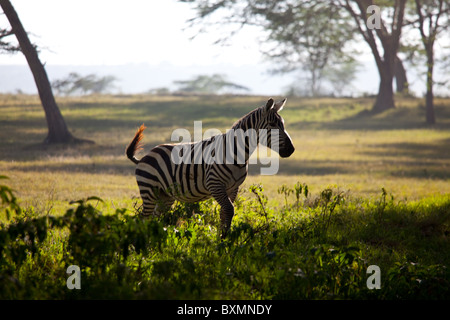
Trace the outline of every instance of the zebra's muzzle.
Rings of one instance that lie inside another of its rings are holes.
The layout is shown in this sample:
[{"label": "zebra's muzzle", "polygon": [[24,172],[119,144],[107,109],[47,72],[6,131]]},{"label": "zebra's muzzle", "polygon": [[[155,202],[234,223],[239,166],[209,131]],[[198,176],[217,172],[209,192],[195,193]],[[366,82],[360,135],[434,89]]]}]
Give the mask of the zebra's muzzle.
[{"label": "zebra's muzzle", "polygon": [[289,146],[281,148],[280,149],[279,153],[280,157],[285,158],[289,157],[295,150],[294,146],[291,143]]}]

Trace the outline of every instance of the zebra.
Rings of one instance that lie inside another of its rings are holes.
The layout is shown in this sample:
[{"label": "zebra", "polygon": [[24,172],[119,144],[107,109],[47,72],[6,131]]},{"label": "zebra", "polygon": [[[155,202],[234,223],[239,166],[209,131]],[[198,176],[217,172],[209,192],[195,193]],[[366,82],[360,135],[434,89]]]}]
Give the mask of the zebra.
[{"label": "zebra", "polygon": [[[233,203],[238,193],[239,187],[244,181],[247,175],[249,158],[260,142],[268,148],[272,148],[272,129],[277,129],[278,139],[273,143],[278,146],[278,153],[283,158],[289,157],[295,150],[291,139],[284,127],[284,120],[278,113],[285,105],[287,98],[276,103],[271,97],[265,105],[255,109],[237,120],[229,131],[200,141],[174,144],[162,144],[155,147],[140,160],[135,157],[136,150],[141,149],[141,143],[145,126],[141,125],[134,137],[126,149],[126,155],[136,166],[135,175],[143,203],[141,215],[145,216],[156,215],[170,208],[175,200],[191,203],[199,202],[213,197],[220,206],[220,228],[223,238],[230,229],[234,211]],[[200,156],[194,151],[209,149],[213,156],[218,152],[224,151],[218,157],[224,160],[226,156],[228,161],[195,161]],[[242,142],[237,137],[227,133],[240,130],[247,132],[253,129],[256,134],[252,136],[248,135]],[[176,162],[172,155],[177,153],[189,161]],[[234,143],[231,154],[225,155],[226,147]]]}]

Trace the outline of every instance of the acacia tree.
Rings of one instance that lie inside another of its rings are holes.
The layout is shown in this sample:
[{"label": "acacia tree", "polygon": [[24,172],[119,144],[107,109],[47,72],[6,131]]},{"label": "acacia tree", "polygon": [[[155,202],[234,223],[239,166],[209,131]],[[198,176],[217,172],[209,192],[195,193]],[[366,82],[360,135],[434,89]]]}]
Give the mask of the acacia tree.
[{"label": "acacia tree", "polygon": [[390,22],[386,19],[382,19],[381,12],[381,8],[374,5],[374,1],[370,0],[338,0],[337,3],[348,11],[353,18],[357,29],[365,41],[369,46],[376,63],[380,79],[379,89],[375,103],[373,107],[373,112],[380,112],[395,107],[393,87],[393,80],[395,73],[397,54],[399,47],[405,9],[406,0],[395,0],[391,8],[393,11]]},{"label": "acacia tree", "polygon": [[425,49],[427,61],[426,98],[426,122],[429,124],[433,124],[437,121],[435,119],[433,89],[433,72],[435,64],[434,53],[434,45],[438,35],[438,34],[449,29],[449,17],[450,7],[447,1],[441,0],[415,0],[418,23],[418,28],[420,32],[422,42]]},{"label": "acacia tree", "polygon": [[[337,49],[330,52],[337,53],[346,41],[351,40],[354,32],[359,33],[369,46],[374,57],[380,77],[380,83],[377,98],[372,111],[379,112],[394,107],[393,79],[395,74],[395,63],[401,35],[405,5],[406,0],[384,1],[378,1],[379,4],[390,4],[384,8],[390,8],[393,13],[391,17],[376,15],[380,22],[374,29],[367,21],[371,16],[367,14],[367,9],[375,2],[371,0],[334,0],[328,1],[318,0],[298,1],[284,0],[280,1],[264,0],[181,0],[179,1],[193,3],[197,12],[197,17],[191,20],[205,22],[212,14],[220,9],[228,10],[232,14],[227,16],[222,14],[221,23],[228,22],[237,23],[241,26],[250,24],[262,26],[271,35],[292,31],[293,38],[301,39],[312,35],[314,40],[326,39],[328,36],[329,41],[319,41],[316,47],[305,41],[302,47],[295,45],[303,41],[289,43],[285,38],[268,37],[268,40],[279,40],[300,56],[304,48],[317,49],[316,54],[325,48],[332,48],[335,44]],[[324,24],[321,23],[321,16],[314,17],[315,10],[309,11],[314,15],[295,15],[295,8],[301,8],[300,13],[304,13],[305,8],[313,8],[319,5],[324,5],[334,12]],[[327,32],[320,26],[328,26]],[[278,55],[281,60],[287,56]],[[310,17],[309,21],[301,19],[302,18]],[[273,25],[273,20],[280,23]]]},{"label": "acacia tree", "polygon": [[[271,72],[275,73],[287,73],[301,70],[305,72],[309,85],[309,91],[313,96],[319,93],[325,69],[333,62],[334,67],[350,55],[345,50],[345,44],[353,39],[352,29],[347,22],[350,17],[345,17],[345,12],[334,6],[330,6],[328,1],[323,0],[305,1],[239,0],[179,0],[191,3],[197,12],[197,16],[190,20],[191,27],[201,25],[199,34],[204,31],[210,32],[207,27],[213,24],[221,25],[226,24],[233,24],[238,27],[216,43],[222,43],[246,25],[256,26],[260,28],[264,39],[261,44],[261,50],[264,56],[275,62],[276,66]],[[215,15],[220,10],[221,14]]]},{"label": "acacia tree", "polygon": [[274,6],[264,11],[266,23],[264,28],[269,31],[267,40],[275,44],[271,49],[264,52],[267,57],[276,62],[279,67],[274,71],[283,72],[289,72],[299,70],[305,70],[309,75],[310,91],[313,96],[320,94],[322,81],[324,77],[326,69],[331,67],[335,69],[349,59],[349,53],[344,50],[346,43],[353,39],[351,28],[346,22],[347,18],[335,6],[330,6],[328,2],[315,1],[313,2],[303,2],[289,3],[279,2]]},{"label": "acacia tree", "polygon": [[17,13],[9,0],[0,0],[0,5],[11,26],[10,32],[16,36],[20,49],[26,59],[34,78],[38,91],[39,96],[45,113],[48,129],[48,134],[44,141],[45,144],[62,143],[84,142],[88,141],[75,138],[69,131],[62,115],[56,103],[46,71],[39,58],[36,46],[31,43],[25,30],[19,18]]},{"label": "acacia tree", "polygon": [[15,53],[20,51],[20,47],[9,41],[8,42],[8,37],[14,35],[11,29],[5,28],[0,28],[0,50],[1,52],[10,53]]},{"label": "acacia tree", "polygon": [[192,93],[215,94],[222,92],[227,89],[243,91],[249,91],[249,88],[232,82],[228,81],[225,75],[219,74],[214,74],[210,76],[208,75],[200,75],[196,76],[189,80],[178,80],[173,82],[179,87],[178,91],[181,92]]},{"label": "acacia tree", "polygon": [[111,75],[100,77],[94,74],[90,74],[86,76],[82,76],[75,72],[71,72],[69,75],[64,78],[55,80],[51,83],[52,88],[59,94],[69,95],[75,92],[80,92],[84,94],[90,93],[97,94],[103,93],[114,87],[113,83],[118,79]]},{"label": "acacia tree", "polygon": [[409,92],[409,84],[405,67],[404,66],[403,61],[397,56],[395,60],[395,66],[394,73],[396,84],[396,92],[399,93],[408,94]]}]

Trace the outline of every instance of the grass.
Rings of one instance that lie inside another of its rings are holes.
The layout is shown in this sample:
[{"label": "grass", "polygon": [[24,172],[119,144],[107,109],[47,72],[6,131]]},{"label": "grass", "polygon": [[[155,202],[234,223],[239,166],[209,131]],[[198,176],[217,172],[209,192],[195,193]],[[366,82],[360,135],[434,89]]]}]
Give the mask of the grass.
[{"label": "grass", "polygon": [[[407,203],[394,201],[384,192],[376,202],[353,198],[337,190],[327,189],[319,194],[301,194],[295,201],[291,196],[280,211],[270,208],[262,186],[255,185],[248,189],[249,195],[239,197],[236,204],[237,215],[231,232],[225,240],[220,239],[218,230],[219,224],[215,205],[212,200],[193,207],[179,203],[167,214],[155,219],[143,220],[135,216],[132,210],[106,208],[99,198],[77,201],[60,217],[46,216],[29,209],[23,211],[11,200],[9,205],[14,217],[0,229],[1,258],[0,262],[3,272],[0,282],[3,288],[0,297],[10,299],[137,299],[416,299],[449,299],[450,274],[446,268],[450,259],[448,240],[450,217],[450,196]],[[382,289],[373,291],[366,287],[366,269],[375,263],[383,273]],[[64,282],[68,276],[64,274],[69,265],[81,266],[81,290],[68,290]]]},{"label": "grass", "polygon": [[[11,178],[0,183],[14,190],[15,205],[5,200],[0,208],[0,257],[2,298],[37,299],[73,298],[160,298],[333,299],[340,298],[353,299],[448,298],[450,253],[449,249],[450,215],[450,171],[448,166],[450,155],[450,112],[448,99],[436,99],[437,125],[430,127],[424,124],[424,102],[418,99],[397,99],[397,109],[371,116],[368,112],[373,101],[369,99],[289,99],[282,114],[297,151],[289,159],[280,159],[280,170],[276,176],[260,176],[257,164],[252,167],[236,203],[237,210],[230,237],[223,242],[217,237],[218,209],[214,201],[205,202],[193,209],[178,203],[168,215],[152,221],[142,221],[133,217],[140,202],[132,164],[124,157],[124,150],[139,125],[144,122],[148,128],[145,133],[145,149],[168,140],[174,128],[185,128],[192,132],[194,121],[203,120],[203,130],[216,128],[224,132],[236,119],[265,102],[266,97],[196,96],[185,97],[125,96],[93,96],[58,99],[59,106],[71,130],[77,137],[95,140],[95,145],[63,146],[42,146],[46,131],[45,118],[37,97],[1,95],[0,100],[0,174]],[[66,289],[66,268],[71,264],[81,265],[83,283],[81,292]],[[382,289],[373,291],[366,288],[366,268],[373,263],[382,270]],[[296,182],[308,186],[308,194],[295,194]],[[94,195],[102,199],[83,200],[70,204],[71,200],[86,199]]]},{"label": "grass", "polygon": [[[2,113],[0,137],[0,170],[10,172],[21,199],[35,198],[25,192],[40,186],[28,188],[27,184],[17,185],[23,178],[41,174],[48,175],[57,180],[65,175],[68,179],[59,180],[54,200],[85,196],[91,188],[89,182],[96,184],[98,175],[111,174],[117,177],[116,183],[130,188],[124,198],[137,196],[132,177],[134,168],[123,155],[125,147],[129,142],[137,127],[143,122],[148,126],[144,140],[147,149],[154,145],[169,141],[174,128],[186,128],[193,134],[193,121],[203,120],[203,130],[216,128],[224,132],[239,117],[265,101],[263,97],[159,97],[145,96],[61,98],[59,104],[71,130],[75,135],[96,141],[96,145],[73,148],[57,147],[44,147],[40,144],[46,135],[46,126],[43,111],[36,97],[18,97],[2,96],[0,107]],[[357,194],[375,196],[383,185],[398,197],[416,198],[445,192],[449,174],[448,166],[449,150],[446,146],[450,140],[447,100],[437,100],[438,125],[430,128],[424,125],[423,116],[424,111],[420,100],[400,100],[398,109],[370,118],[366,113],[372,102],[366,99],[290,99],[283,113],[288,131],[293,139],[296,151],[290,159],[280,159],[280,170],[276,178],[282,181],[303,181],[318,189],[334,184],[350,188]],[[249,169],[252,175],[249,179],[250,184],[267,181],[267,177],[260,177],[257,165]],[[83,177],[83,185],[73,189],[72,184],[78,173],[88,174],[91,178]],[[106,190],[100,196],[105,199],[111,198]],[[269,188],[270,195],[274,197],[276,188]],[[70,190],[69,194],[60,190]]]}]

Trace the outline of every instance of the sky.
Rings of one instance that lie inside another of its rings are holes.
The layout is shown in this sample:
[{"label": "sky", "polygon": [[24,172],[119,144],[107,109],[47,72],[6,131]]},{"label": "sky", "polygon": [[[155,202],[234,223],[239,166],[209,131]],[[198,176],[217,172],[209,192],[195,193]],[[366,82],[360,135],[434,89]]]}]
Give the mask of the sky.
[{"label": "sky", "polygon": [[[93,71],[104,70],[99,67],[129,65],[131,69],[142,70],[141,74],[134,72],[124,76],[119,83],[127,91],[143,91],[156,87],[168,86],[175,80],[183,80],[191,78],[196,74],[225,73],[230,81],[249,87],[254,94],[279,94],[296,79],[291,75],[273,76],[266,71],[274,66],[264,60],[260,50],[260,34],[256,29],[245,28],[232,38],[230,45],[222,46],[213,44],[217,39],[219,30],[214,29],[191,40],[196,31],[188,27],[187,20],[196,15],[189,5],[175,0],[129,0],[125,2],[116,0],[11,0],[26,30],[31,32],[30,39],[41,48],[40,58],[48,70],[54,70],[57,65],[83,66],[87,74],[91,65]],[[362,54],[365,69],[356,80],[358,92],[377,93],[379,79],[371,54]],[[25,58],[20,54],[14,55],[0,55],[0,65],[26,65]],[[2,76],[6,80],[7,75],[0,73],[0,86],[7,87],[8,81],[1,81]],[[55,71],[48,72],[51,77],[62,76]],[[5,26],[5,19],[3,15],[0,25]],[[27,81],[32,85],[32,79],[30,75]]]},{"label": "sky", "polygon": [[[228,62],[240,65],[256,61],[254,55],[260,55],[255,43],[249,43],[248,37],[243,41],[242,37],[237,37],[233,48],[223,48],[211,45],[215,38],[208,34],[194,41],[188,40],[193,34],[192,30],[182,31],[189,25],[185,22],[195,14],[188,5],[174,0],[128,0],[125,6],[123,1],[111,0],[11,0],[25,28],[32,33],[32,38],[37,44],[46,49],[40,55],[42,60],[57,64],[91,65],[102,64],[113,65],[131,63],[142,63],[157,64],[164,61],[183,66],[194,64],[213,64],[219,62]],[[9,58],[5,56],[0,56],[0,62],[21,62],[20,57]],[[242,55],[243,50],[249,54]]]}]

